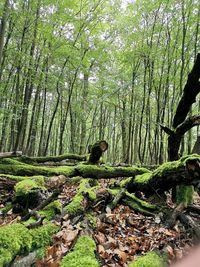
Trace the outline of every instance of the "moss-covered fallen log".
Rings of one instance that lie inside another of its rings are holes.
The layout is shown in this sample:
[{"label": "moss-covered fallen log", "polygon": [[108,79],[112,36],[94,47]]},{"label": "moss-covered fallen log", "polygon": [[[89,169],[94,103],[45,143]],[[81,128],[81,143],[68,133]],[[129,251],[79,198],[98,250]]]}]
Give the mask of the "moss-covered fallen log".
[{"label": "moss-covered fallen log", "polygon": [[189,155],[191,156],[184,157],[177,161],[169,162],[165,163],[152,172],[144,168],[134,167],[115,167],[80,164],[72,167],[68,166],[51,167],[35,166],[29,164],[21,163],[15,160],[9,159],[4,159],[0,160],[0,173],[8,175],[12,177],[16,176],[21,178],[23,176],[46,176],[44,177],[63,175],[67,177],[72,177],[79,176],[85,178],[93,178],[97,179],[104,178],[131,177],[126,180],[121,182],[121,187],[125,186],[131,192],[142,191],[149,194],[154,194],[157,190],[162,191],[168,190],[180,184],[190,185],[199,182],[200,178],[200,155]]},{"label": "moss-covered fallen log", "polygon": [[177,161],[169,162],[163,164],[152,172],[145,173],[140,175],[136,175],[135,177],[127,179],[121,182],[121,187],[125,186],[128,190],[130,192],[142,191],[148,195],[155,194],[159,189],[159,192],[166,191],[177,186],[182,184],[185,185],[190,185],[198,183],[200,180],[200,155],[189,155],[191,156],[184,157]]},{"label": "moss-covered fallen log", "polygon": [[11,164],[6,163],[1,161],[0,164],[0,173],[3,174],[8,174],[16,176],[30,176],[43,175],[45,176],[62,175],[60,174],[70,177],[76,176],[76,171],[74,167],[66,166],[52,167],[54,168],[39,166],[35,166],[28,164],[22,163],[15,161]]},{"label": "moss-covered fallen log", "polygon": [[83,155],[73,154],[67,153],[69,154],[65,154],[56,156],[36,157],[32,157],[22,156],[19,160],[22,162],[31,164],[37,163],[54,162],[60,162],[64,160],[71,160],[82,161],[86,161],[87,159],[87,155]]},{"label": "moss-covered fallen log", "polygon": [[75,167],[67,166],[51,167],[35,166],[28,164],[22,163],[15,160],[9,161],[4,159],[0,161],[0,173],[4,174],[8,174],[18,176],[31,176],[42,175],[47,176],[60,175],[64,175],[68,177],[78,176],[82,176],[84,178],[94,178],[98,179],[102,178],[106,178],[125,177],[134,176],[138,174],[146,173],[150,172],[145,168],[133,167],[117,167],[101,166],[81,164],[74,166]]},{"label": "moss-covered fallen log", "polygon": [[78,175],[83,177],[84,178],[94,178],[98,179],[103,178],[107,178],[126,177],[132,177],[138,174],[149,173],[148,169],[136,167],[135,166],[131,167],[116,167],[104,166],[88,165],[80,164],[75,167],[75,171],[76,170]]},{"label": "moss-covered fallen log", "polygon": [[83,267],[83,266],[99,267],[100,265],[95,256],[96,246],[95,242],[94,241],[91,237],[87,236],[81,236],[78,240],[72,252],[71,252],[65,256],[61,262],[61,267]]}]

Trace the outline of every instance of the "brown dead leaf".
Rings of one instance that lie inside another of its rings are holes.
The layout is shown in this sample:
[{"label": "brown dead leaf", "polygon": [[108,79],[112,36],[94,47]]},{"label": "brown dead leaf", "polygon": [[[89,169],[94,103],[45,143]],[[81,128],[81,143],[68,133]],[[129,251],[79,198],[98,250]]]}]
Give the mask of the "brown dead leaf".
[{"label": "brown dead leaf", "polygon": [[114,253],[117,254],[120,259],[123,263],[125,263],[127,259],[127,254],[125,252],[118,249],[116,249],[115,248]]},{"label": "brown dead leaf", "polygon": [[98,250],[99,255],[103,256],[105,252],[105,250],[103,246],[102,245],[98,245],[97,248],[97,252]]},{"label": "brown dead leaf", "polygon": [[66,242],[68,243],[73,241],[77,236],[79,232],[79,230],[77,229],[73,231],[68,231],[66,234]]},{"label": "brown dead leaf", "polygon": [[169,256],[172,258],[175,256],[174,253],[173,249],[169,244],[166,248],[167,251]]},{"label": "brown dead leaf", "polygon": [[101,232],[100,232],[96,235],[95,236],[95,237],[98,243],[102,244],[106,242],[106,238],[104,234]]}]

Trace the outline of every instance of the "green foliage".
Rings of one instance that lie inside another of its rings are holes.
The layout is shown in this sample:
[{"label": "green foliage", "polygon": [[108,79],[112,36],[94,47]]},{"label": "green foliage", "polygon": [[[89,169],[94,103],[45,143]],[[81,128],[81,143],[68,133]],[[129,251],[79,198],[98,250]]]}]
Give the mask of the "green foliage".
[{"label": "green foliage", "polygon": [[[109,144],[109,149],[105,156],[107,161],[111,162],[126,161],[132,164],[159,164],[167,160],[167,136],[160,131],[159,124],[166,124],[170,127],[176,107],[184,86],[188,73],[191,68],[197,53],[198,43],[199,8],[198,1],[146,1],[124,1],[120,0],[112,1],[83,1],[73,0],[64,1],[47,0],[43,1],[25,1],[10,2],[9,15],[6,21],[6,28],[2,59],[0,92],[0,150],[5,151],[13,150],[20,130],[22,134],[19,139],[19,148],[23,149],[28,155],[57,155],[60,151],[80,153],[80,144],[85,147],[90,143],[96,142],[100,137],[104,136]],[[44,174],[41,169],[30,170],[16,166],[14,170],[8,160],[4,160],[5,172],[1,163],[0,173],[11,173],[18,175],[25,175]],[[197,133],[192,130],[192,135],[186,135],[185,142],[189,144],[183,152],[189,154]],[[5,1],[0,2],[0,13],[2,16]],[[89,75],[88,83],[83,79],[85,72]],[[198,104],[194,104],[192,109],[194,113],[198,110]],[[63,129],[63,136],[61,141],[58,129]],[[67,175],[71,172],[63,168],[62,173]]]},{"label": "green foliage", "polygon": [[96,267],[100,266],[100,265],[96,259],[95,256],[94,251],[96,250],[96,246],[95,243],[90,237],[86,236],[81,236],[78,240],[72,252],[71,252],[64,257],[61,263],[61,267],[83,267],[81,266],[90,267]]}]

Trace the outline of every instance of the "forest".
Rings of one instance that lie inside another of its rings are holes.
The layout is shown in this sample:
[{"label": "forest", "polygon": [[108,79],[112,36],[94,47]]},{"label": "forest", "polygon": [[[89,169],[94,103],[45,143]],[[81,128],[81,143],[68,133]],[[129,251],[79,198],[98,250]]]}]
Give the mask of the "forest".
[{"label": "forest", "polygon": [[200,106],[200,4],[199,0],[16,0],[0,0],[0,267],[116,267],[134,267],[199,266],[190,262],[191,257],[200,261],[197,255],[200,236]]}]

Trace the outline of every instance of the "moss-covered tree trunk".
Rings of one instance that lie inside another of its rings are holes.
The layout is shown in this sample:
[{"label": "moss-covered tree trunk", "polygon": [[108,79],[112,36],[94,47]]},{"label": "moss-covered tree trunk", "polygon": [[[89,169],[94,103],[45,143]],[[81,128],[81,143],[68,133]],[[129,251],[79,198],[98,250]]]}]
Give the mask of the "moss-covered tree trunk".
[{"label": "moss-covered tree trunk", "polygon": [[[200,76],[200,54],[198,54],[195,62],[193,68],[189,74],[186,84],[184,88],[183,94],[179,102],[173,121],[173,131],[167,127],[162,127],[163,130],[169,135],[168,140],[168,157],[170,161],[179,160],[179,150],[182,138],[183,138],[184,134],[188,131],[193,127],[200,124],[200,115],[196,115],[191,117],[187,117],[192,105],[196,101],[196,97],[200,91],[200,84],[199,80]],[[173,192],[173,199],[177,195],[183,194],[183,196],[188,196],[188,188],[182,187],[176,191],[174,187]],[[190,194],[194,194],[192,190],[190,190]],[[190,201],[193,198],[189,197]],[[175,200],[178,200],[177,196]]]}]

